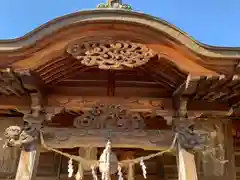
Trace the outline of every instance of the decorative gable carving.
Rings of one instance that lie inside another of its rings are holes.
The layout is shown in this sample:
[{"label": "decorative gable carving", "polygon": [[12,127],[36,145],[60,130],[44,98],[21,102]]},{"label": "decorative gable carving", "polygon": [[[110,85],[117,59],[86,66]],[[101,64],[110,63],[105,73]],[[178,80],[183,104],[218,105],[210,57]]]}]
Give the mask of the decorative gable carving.
[{"label": "decorative gable carving", "polygon": [[96,104],[96,105],[92,107],[92,109],[86,112],[82,115],[74,119],[73,123],[74,127],[84,129],[88,128],[91,129],[110,129],[129,130],[139,130],[144,128],[145,126],[144,121],[141,116],[137,113],[129,112],[126,110],[121,108],[120,105],[111,104],[111,105],[100,104]]},{"label": "decorative gable carving", "polygon": [[148,48],[144,45],[131,42],[127,41],[101,41],[99,42],[89,42],[83,43],[77,42],[72,44],[67,47],[67,52],[77,59],[81,61],[81,63],[87,66],[97,66],[101,69],[122,69],[125,67],[132,68],[140,66],[148,62],[152,58],[157,54],[154,51]]}]

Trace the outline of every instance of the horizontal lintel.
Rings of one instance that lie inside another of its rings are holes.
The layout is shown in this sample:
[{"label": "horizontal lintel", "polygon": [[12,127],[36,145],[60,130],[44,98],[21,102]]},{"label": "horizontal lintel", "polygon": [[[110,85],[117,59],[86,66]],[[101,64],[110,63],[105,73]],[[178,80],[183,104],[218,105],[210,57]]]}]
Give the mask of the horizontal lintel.
[{"label": "horizontal lintel", "polygon": [[[70,96],[52,95],[47,96],[47,105],[50,106],[63,107],[68,109],[79,110],[87,110],[93,107],[96,103],[109,104],[119,104],[124,108],[128,108],[129,110],[136,111],[151,111],[156,111],[173,110],[173,98],[160,98],[130,97],[132,98],[124,97],[105,97],[101,96],[97,97],[93,96]],[[218,101],[213,102],[209,102],[202,100],[189,100],[187,109],[190,111],[228,111],[230,107],[227,103],[217,102]]]},{"label": "horizontal lintel", "polygon": [[64,148],[87,147],[105,147],[105,146],[110,134],[111,144],[112,148],[138,148],[148,150],[160,150],[168,148],[171,146],[174,136],[173,131],[169,130],[135,130],[127,131],[100,129],[91,129],[91,130],[71,128],[54,128],[44,127],[42,130],[45,143],[49,146],[53,148]]}]

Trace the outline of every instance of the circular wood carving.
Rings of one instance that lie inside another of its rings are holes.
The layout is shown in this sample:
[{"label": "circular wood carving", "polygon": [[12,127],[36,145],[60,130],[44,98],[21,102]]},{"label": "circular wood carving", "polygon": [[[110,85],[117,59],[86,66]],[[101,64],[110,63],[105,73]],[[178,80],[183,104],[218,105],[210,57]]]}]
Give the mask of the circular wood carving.
[{"label": "circular wood carving", "polygon": [[81,61],[81,63],[87,66],[97,66],[101,69],[121,69],[125,67],[132,68],[140,66],[148,62],[152,58],[156,55],[156,53],[142,44],[133,43],[128,41],[105,41],[97,43],[96,42],[88,43],[90,42],[84,43],[75,43],[67,47],[67,52],[77,59]]}]

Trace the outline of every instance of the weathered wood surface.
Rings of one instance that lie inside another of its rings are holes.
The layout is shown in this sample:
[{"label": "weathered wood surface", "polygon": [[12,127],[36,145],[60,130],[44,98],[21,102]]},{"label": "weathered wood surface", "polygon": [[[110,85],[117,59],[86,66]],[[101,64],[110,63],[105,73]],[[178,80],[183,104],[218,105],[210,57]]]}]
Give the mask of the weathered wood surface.
[{"label": "weathered wood surface", "polygon": [[50,146],[54,148],[63,148],[86,147],[105,147],[107,141],[109,137],[111,137],[112,147],[119,148],[137,148],[149,150],[160,150],[164,149],[169,148],[172,142],[173,138],[173,132],[171,131],[147,130],[149,131],[140,130],[132,131],[114,131],[109,129],[109,132],[107,129],[103,130],[96,129],[88,130],[79,129],[71,128],[46,128],[46,127],[42,129],[44,137],[45,143]]},{"label": "weathered wood surface", "polygon": [[18,167],[18,169],[16,175],[15,180],[31,180],[35,179],[36,175],[37,168],[39,157],[39,152],[38,148],[34,145],[30,145],[29,147],[23,149],[21,153],[19,162]]}]

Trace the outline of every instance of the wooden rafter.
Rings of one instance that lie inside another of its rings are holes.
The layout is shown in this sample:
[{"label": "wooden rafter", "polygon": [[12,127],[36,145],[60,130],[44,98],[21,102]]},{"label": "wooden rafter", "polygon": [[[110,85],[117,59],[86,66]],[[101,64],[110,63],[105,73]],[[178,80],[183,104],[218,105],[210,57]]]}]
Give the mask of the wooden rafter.
[{"label": "wooden rafter", "polygon": [[180,71],[175,65],[168,60],[163,58],[159,57],[154,59],[145,65],[141,68],[146,73],[153,78],[156,82],[160,82],[164,87],[167,87],[172,90],[176,89],[177,86],[185,80],[186,75],[185,73]]},{"label": "wooden rafter", "polygon": [[[62,82],[65,80],[75,76],[78,72],[84,72],[90,68],[98,68],[94,66],[89,68],[82,64],[80,61],[69,56],[64,56],[57,59],[55,59],[34,69],[34,70],[41,78],[46,84],[52,86]],[[151,77],[152,81],[165,87],[170,91],[173,91],[178,85],[180,82],[184,81],[185,73],[180,71],[176,66],[167,59],[156,56],[149,61],[149,62],[142,66],[138,68],[129,68],[129,70],[136,71],[143,71],[145,75]],[[134,82],[132,82],[132,87],[134,87]],[[79,81],[80,80],[85,80],[80,77]],[[87,75],[90,72],[86,72]],[[94,77],[91,78],[94,79]]]},{"label": "wooden rafter", "polygon": [[64,55],[60,57],[58,57],[53,59],[47,63],[44,63],[34,68],[33,70],[38,73],[44,72],[49,69],[50,71],[51,67],[54,68],[55,66],[55,65],[64,63],[69,56],[70,55]]},{"label": "wooden rafter", "polygon": [[59,70],[58,72],[51,74],[53,75],[47,78],[43,80],[46,82],[44,83],[54,85],[63,80],[68,78],[69,77],[70,77],[79,71],[85,69],[86,67],[76,62],[77,63],[74,63],[69,66],[68,67],[67,65],[68,69],[64,69],[64,68]]},{"label": "wooden rafter", "polygon": [[181,94],[181,96],[185,96],[186,97],[190,100],[201,100],[211,102],[218,101],[224,103],[228,103],[233,107],[231,108],[236,110],[238,106],[240,98],[240,85],[239,87],[240,80],[238,75],[230,76],[231,77],[221,76],[209,76],[193,77],[193,78],[189,75],[185,82],[174,92],[174,95]]}]

